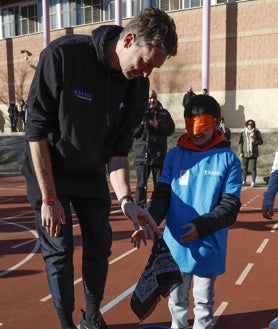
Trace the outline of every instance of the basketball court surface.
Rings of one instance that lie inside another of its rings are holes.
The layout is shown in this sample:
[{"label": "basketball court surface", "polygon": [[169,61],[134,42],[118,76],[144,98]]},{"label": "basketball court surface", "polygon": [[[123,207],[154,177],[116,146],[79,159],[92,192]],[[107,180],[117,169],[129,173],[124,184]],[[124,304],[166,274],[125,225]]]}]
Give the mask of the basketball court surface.
[{"label": "basketball court surface", "polygon": [[[229,237],[226,273],[217,278],[213,329],[267,329],[270,321],[278,315],[278,231],[278,211],[272,220],[264,220],[261,214],[262,195],[266,188],[265,183],[251,189],[249,186],[243,187],[241,197],[242,207],[236,223],[230,228]],[[59,329],[59,323],[54,310],[49,292],[43,263],[34,223],[34,214],[26,198],[26,189],[24,177],[20,175],[1,174],[0,179],[0,258],[0,329]],[[108,325],[113,329],[135,329],[149,325],[170,327],[170,317],[167,305],[167,299],[162,298],[152,314],[141,323],[130,308],[130,299],[135,286],[146,264],[151,250],[152,242],[148,241],[147,247],[142,246],[138,251],[129,241],[134,228],[129,220],[124,217],[111,190],[112,204],[110,220],[113,232],[113,243],[106,289],[101,311]],[[80,324],[81,310],[85,307],[81,277],[81,255],[82,251],[80,229],[75,216],[74,227],[75,251],[74,255],[75,273],[75,296],[76,302],[74,316],[76,325]],[[192,328],[193,318],[193,303],[191,299],[189,328]],[[135,189],[135,181],[131,185],[133,194]],[[153,185],[149,184],[149,195]]]}]

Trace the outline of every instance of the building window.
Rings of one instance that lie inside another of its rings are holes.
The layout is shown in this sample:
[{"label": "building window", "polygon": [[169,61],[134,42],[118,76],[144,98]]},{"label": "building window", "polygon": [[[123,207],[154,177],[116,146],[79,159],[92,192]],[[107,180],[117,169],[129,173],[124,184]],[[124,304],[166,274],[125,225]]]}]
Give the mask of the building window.
[{"label": "building window", "polygon": [[102,22],[104,19],[103,1],[99,0],[82,0],[81,3],[81,18],[82,24],[87,24],[97,22]]},{"label": "building window", "polygon": [[84,0],[82,6],[81,4],[82,18],[83,24],[88,24],[93,22],[93,10],[92,1],[88,0]]},{"label": "building window", "polygon": [[183,8],[190,8],[201,7],[203,3],[203,1],[201,0],[183,0]]},{"label": "building window", "polygon": [[49,10],[50,14],[50,28],[53,29],[63,28],[85,24],[89,24],[99,22],[101,22],[105,20],[114,19],[114,1],[90,0],[50,0],[50,6]]},{"label": "building window", "polygon": [[146,8],[151,6],[156,7],[158,7],[159,3],[159,0],[131,0],[132,12],[132,16],[134,16],[140,11]]},{"label": "building window", "polygon": [[247,1],[245,0],[217,0],[217,4],[230,3],[243,1]]},{"label": "building window", "polygon": [[75,1],[61,0],[61,9],[60,13],[61,17],[61,27],[64,28],[77,25],[76,8],[76,3]]},{"label": "building window", "polygon": [[49,3],[49,7],[50,23],[50,29],[57,29],[57,0],[50,0]]},{"label": "building window", "polygon": [[92,22],[94,23],[98,22],[102,22],[104,20],[103,5],[103,1],[96,0],[92,0]]},{"label": "building window", "polygon": [[38,32],[39,28],[39,26],[38,22],[39,22],[37,10],[37,5],[27,5],[29,6],[24,6],[20,7],[20,13],[18,21],[19,29],[19,34],[22,35],[34,33]]},{"label": "building window", "polygon": [[40,0],[37,4],[33,4],[14,6],[2,9],[1,14],[2,12],[2,24],[3,38],[7,38],[11,37],[39,32],[41,29],[41,23],[42,13],[41,4]]},{"label": "building window", "polygon": [[[115,0],[49,0],[50,29],[66,28],[83,24],[92,24],[115,19]],[[13,6],[1,9],[2,21],[2,38],[8,38],[20,35],[24,35],[42,31],[42,0],[26,0],[26,1]],[[135,16],[140,11],[149,6],[158,7],[164,11],[168,11],[200,7],[203,5],[203,0],[122,0],[122,18]],[[212,4],[229,3],[234,2],[247,1],[245,0],[212,0]]]},{"label": "building window", "polygon": [[114,20],[115,18],[115,3],[116,2],[107,0],[105,1],[104,2],[104,20]]},{"label": "building window", "polygon": [[18,6],[14,6],[16,7],[13,7],[2,9],[2,24],[3,38],[9,38],[18,35],[18,31],[16,23],[16,18],[18,15]]}]

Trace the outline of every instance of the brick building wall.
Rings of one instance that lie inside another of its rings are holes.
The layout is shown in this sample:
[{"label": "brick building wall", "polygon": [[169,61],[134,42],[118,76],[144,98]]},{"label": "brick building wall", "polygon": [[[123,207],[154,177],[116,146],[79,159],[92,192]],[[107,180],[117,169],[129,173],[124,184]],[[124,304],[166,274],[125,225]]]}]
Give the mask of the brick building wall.
[{"label": "brick building wall", "polygon": [[[278,83],[278,27],[276,15],[278,11],[278,0],[254,0],[250,1],[211,6],[210,53],[210,94],[218,100],[222,108],[222,113],[228,126],[234,128],[241,128],[246,120],[251,118],[255,120],[259,128],[277,128],[278,116],[278,95],[277,91]],[[171,113],[175,120],[177,128],[182,128],[184,124],[183,117],[182,98],[187,89],[192,86],[195,92],[201,93],[202,59],[202,8],[197,8],[169,13],[176,22],[179,40],[178,55],[169,59],[162,68],[154,70],[150,78],[151,87],[157,91],[161,102]],[[0,108],[2,116],[6,115],[7,104],[12,100],[18,101],[27,98],[28,92],[43,45],[43,36],[41,32],[33,35],[16,37],[11,39],[0,40]],[[92,29],[99,25],[86,25],[66,29],[51,31],[51,41],[63,35],[75,33],[90,34]],[[26,48],[32,55],[26,57],[26,53],[21,53]],[[0,132],[1,130],[1,113],[0,111]],[[123,20],[124,26],[127,20]]]}]

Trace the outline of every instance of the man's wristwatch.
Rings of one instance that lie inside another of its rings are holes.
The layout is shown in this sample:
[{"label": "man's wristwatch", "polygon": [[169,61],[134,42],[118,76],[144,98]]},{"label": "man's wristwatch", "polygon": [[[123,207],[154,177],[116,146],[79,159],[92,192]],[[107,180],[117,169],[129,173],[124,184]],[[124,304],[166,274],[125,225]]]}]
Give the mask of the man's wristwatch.
[{"label": "man's wristwatch", "polygon": [[132,196],[130,195],[125,195],[121,197],[118,202],[121,209],[121,206],[124,200],[126,200],[130,201],[134,203],[134,200]]}]

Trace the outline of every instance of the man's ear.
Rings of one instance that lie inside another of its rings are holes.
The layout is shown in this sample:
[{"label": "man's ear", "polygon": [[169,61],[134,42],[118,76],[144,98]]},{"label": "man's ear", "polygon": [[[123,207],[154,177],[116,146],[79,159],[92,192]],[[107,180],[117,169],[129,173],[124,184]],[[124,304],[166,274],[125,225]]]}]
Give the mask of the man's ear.
[{"label": "man's ear", "polygon": [[130,32],[128,33],[124,36],[124,37],[123,41],[124,45],[125,48],[129,48],[135,41],[136,37],[135,34],[134,34]]}]

